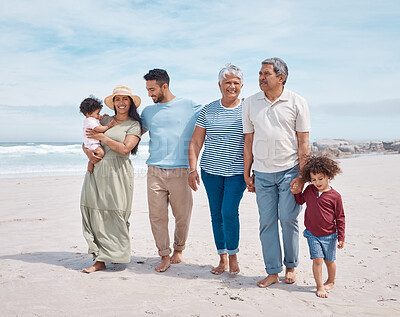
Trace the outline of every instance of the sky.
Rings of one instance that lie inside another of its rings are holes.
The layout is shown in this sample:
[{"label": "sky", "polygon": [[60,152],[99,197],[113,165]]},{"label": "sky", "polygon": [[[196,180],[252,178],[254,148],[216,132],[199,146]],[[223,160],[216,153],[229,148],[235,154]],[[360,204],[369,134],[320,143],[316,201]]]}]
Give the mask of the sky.
[{"label": "sky", "polygon": [[261,1],[177,1],[71,0],[67,1],[21,0],[12,2],[0,0],[0,109],[1,125],[0,142],[82,141],[82,122],[84,118],[78,109],[80,102],[91,94],[103,99],[119,84],[128,84],[142,100],[141,109],[153,102],[147,95],[143,75],[153,68],[166,68],[171,78],[170,90],[177,96],[190,98],[203,105],[219,98],[218,72],[228,62],[240,67],[244,74],[244,86],[240,97],[246,97],[259,91],[258,74],[263,59],[271,57],[280,57],[288,64],[289,74],[286,87],[304,97],[310,106],[312,131],[309,139],[339,138],[353,140],[400,140],[400,2],[396,0],[287,1],[283,0]]}]

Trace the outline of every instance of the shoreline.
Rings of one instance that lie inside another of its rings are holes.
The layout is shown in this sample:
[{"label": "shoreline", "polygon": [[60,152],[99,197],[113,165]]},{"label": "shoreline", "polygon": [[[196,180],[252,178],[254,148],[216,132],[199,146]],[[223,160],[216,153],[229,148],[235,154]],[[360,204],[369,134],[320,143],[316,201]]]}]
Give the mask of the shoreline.
[{"label": "shoreline", "polygon": [[65,176],[0,179],[1,198],[0,229],[2,244],[0,251],[0,311],[6,315],[31,316],[82,316],[89,315],[116,316],[258,316],[287,314],[293,316],[315,315],[400,316],[400,273],[395,269],[400,259],[400,238],[398,232],[400,225],[399,204],[400,173],[396,171],[400,163],[400,155],[369,155],[339,160],[344,173],[333,180],[332,185],[343,197],[346,219],[346,241],[344,249],[337,251],[337,274],[336,285],[325,300],[316,296],[306,240],[302,236],[304,211],[299,215],[300,241],[300,263],[297,269],[297,282],[292,285],[285,284],[280,273],[281,282],[266,289],[257,288],[256,282],[266,276],[258,233],[258,213],[254,194],[246,192],[240,206],[241,233],[239,259],[241,273],[235,277],[225,273],[217,277],[208,271],[219,262],[213,239],[207,199],[203,184],[194,195],[194,205],[187,246],[184,252],[184,263],[173,265],[165,274],[153,271],[159,261],[148,219],[145,177],[135,177],[133,209],[130,220],[131,262],[125,265],[108,264],[108,270],[87,274],[81,273],[81,269],[92,263],[82,233],[79,206],[80,192],[84,176]]},{"label": "shoreline", "polygon": [[[35,175],[10,175],[4,176],[0,174],[0,181],[3,179],[27,179],[60,177],[80,177],[85,178],[85,173],[78,174],[79,173],[67,174],[64,173],[60,174],[53,174],[45,175],[41,174]],[[333,157],[334,160],[340,161],[344,159],[352,159],[364,157],[378,156],[382,155],[385,156],[398,155],[398,152],[393,151],[391,152],[372,152],[368,153],[348,154],[344,156],[338,157]],[[143,166],[135,167],[135,163],[136,162],[132,161],[135,177],[146,177],[147,171],[147,165]],[[313,154],[315,153],[310,153]]]}]

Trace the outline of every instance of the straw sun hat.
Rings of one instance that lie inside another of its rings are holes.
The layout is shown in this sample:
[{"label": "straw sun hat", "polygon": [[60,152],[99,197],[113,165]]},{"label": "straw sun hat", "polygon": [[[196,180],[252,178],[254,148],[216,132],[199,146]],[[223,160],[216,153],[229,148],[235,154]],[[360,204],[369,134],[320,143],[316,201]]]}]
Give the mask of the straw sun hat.
[{"label": "straw sun hat", "polygon": [[114,88],[112,95],[109,96],[104,99],[104,103],[111,109],[114,110],[114,105],[113,98],[117,95],[130,96],[132,99],[137,109],[141,105],[141,100],[139,96],[133,95],[132,91],[130,87],[126,85],[119,85]]}]

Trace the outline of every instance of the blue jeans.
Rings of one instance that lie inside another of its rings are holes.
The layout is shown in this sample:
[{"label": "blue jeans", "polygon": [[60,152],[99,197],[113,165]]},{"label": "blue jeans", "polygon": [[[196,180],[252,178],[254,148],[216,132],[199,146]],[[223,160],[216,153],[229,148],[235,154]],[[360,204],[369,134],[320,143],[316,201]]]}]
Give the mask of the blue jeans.
[{"label": "blue jeans", "polygon": [[246,187],[243,174],[227,177],[207,173],[201,169],[201,177],[205,187],[208,197],[211,216],[214,239],[218,254],[227,254],[232,255],[238,252],[240,224],[239,223],[239,205]]},{"label": "blue jeans", "polygon": [[294,167],[284,171],[273,173],[264,173],[255,171],[255,184],[257,205],[259,209],[260,237],[266,271],[269,274],[276,274],[281,272],[283,268],[282,263],[282,253],[280,243],[278,220],[279,219],[282,231],[284,254],[284,265],[288,268],[292,268],[297,267],[298,263],[299,237],[299,233],[297,217],[302,207],[296,203],[294,196],[290,191],[290,183],[298,174],[298,164]]}]

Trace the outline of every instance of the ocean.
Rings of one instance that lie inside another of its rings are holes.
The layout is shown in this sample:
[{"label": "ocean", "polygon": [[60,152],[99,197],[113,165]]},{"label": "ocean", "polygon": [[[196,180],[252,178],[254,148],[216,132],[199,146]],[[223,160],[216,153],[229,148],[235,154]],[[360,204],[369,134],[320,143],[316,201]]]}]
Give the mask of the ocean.
[{"label": "ocean", "polygon": [[[27,177],[58,176],[85,175],[87,167],[87,158],[82,149],[82,143],[54,142],[0,142],[0,178],[16,178]],[[144,174],[147,170],[146,162],[148,155],[148,144],[140,143],[138,152],[135,156],[131,156],[132,163],[136,174]]]}]

